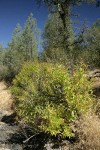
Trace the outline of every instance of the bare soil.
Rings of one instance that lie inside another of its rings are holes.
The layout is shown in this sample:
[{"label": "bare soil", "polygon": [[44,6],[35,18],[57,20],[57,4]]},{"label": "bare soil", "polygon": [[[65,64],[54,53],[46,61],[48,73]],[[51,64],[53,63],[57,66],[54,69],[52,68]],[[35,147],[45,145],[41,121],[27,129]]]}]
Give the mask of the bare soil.
[{"label": "bare soil", "polygon": [[[9,89],[4,82],[0,82],[0,150],[22,150],[22,148],[21,144],[20,144],[17,142],[13,142],[13,143],[10,141],[15,134],[18,133],[19,129],[19,127],[16,123],[15,125],[16,121],[16,115],[15,115],[13,110],[12,108],[13,104],[13,100]],[[18,138],[13,138],[14,140]]]},{"label": "bare soil", "polygon": [[14,111],[12,109],[13,104],[13,100],[9,89],[4,82],[0,82],[0,108],[1,110],[5,110],[10,112]]}]

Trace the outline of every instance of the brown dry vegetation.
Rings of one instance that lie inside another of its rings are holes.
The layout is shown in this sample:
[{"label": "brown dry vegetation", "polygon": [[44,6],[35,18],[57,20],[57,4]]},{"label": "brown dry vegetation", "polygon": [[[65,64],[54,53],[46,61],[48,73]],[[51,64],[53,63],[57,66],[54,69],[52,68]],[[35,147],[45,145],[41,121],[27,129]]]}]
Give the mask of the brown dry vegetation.
[{"label": "brown dry vegetation", "polygon": [[90,75],[93,80],[92,88],[93,88],[94,93],[96,97],[96,106],[94,110],[93,109],[91,113],[90,113],[85,116],[84,116],[78,121],[77,126],[77,133],[79,137],[79,139],[78,143],[75,144],[74,149],[75,150],[100,150],[100,69],[96,69],[96,70],[90,72]]},{"label": "brown dry vegetation", "polygon": [[10,91],[7,87],[5,83],[4,82],[0,82],[0,108],[1,110],[5,110],[11,112],[12,110],[13,101]]},{"label": "brown dry vegetation", "polygon": [[79,121],[78,125],[77,132],[79,136],[79,140],[77,144],[75,145],[74,150],[100,150],[100,120],[94,113],[90,113],[92,114],[89,114],[85,116]]}]

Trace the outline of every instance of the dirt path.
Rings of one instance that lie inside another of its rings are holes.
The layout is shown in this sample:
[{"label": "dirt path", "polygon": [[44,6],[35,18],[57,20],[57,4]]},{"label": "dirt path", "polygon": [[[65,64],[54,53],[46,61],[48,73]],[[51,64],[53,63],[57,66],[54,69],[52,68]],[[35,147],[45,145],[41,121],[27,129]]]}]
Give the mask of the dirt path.
[{"label": "dirt path", "polygon": [[[22,148],[21,144],[20,144],[17,142],[11,142],[12,137],[17,134],[19,130],[19,126],[15,124],[15,119],[16,115],[15,117],[13,110],[12,109],[13,101],[10,91],[7,87],[5,83],[4,82],[0,82],[0,150],[22,150]],[[13,140],[17,141],[16,140],[16,136],[15,139],[13,137]]]},{"label": "dirt path", "polygon": [[13,102],[10,91],[9,90],[5,84],[4,82],[0,82],[0,109],[5,110],[11,112],[12,112],[12,106]]}]

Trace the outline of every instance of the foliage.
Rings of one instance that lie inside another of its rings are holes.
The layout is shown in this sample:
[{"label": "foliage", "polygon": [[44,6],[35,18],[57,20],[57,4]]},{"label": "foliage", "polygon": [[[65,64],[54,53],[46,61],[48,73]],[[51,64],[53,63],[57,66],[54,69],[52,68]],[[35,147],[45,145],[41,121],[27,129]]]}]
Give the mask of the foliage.
[{"label": "foliage", "polygon": [[12,82],[12,79],[16,76],[14,75],[18,74],[19,70],[20,70],[22,61],[21,62],[22,59],[20,58],[22,58],[20,54],[13,50],[12,52],[12,50],[8,50],[5,54],[4,64],[7,68],[8,71],[7,72],[4,79],[8,82]]},{"label": "foliage", "polygon": [[67,20],[67,26],[68,30],[66,30],[67,42],[65,39],[65,31],[63,27],[63,24],[60,18],[59,19],[59,14],[57,13],[52,13],[54,14],[50,14],[47,23],[46,21],[45,29],[43,33],[43,46],[44,50],[42,54],[43,58],[43,60],[51,62],[61,62],[65,63],[67,59],[68,62],[68,57],[71,62],[72,58],[73,60],[71,53],[74,53],[74,48],[72,42],[73,44],[74,39],[74,35],[72,31],[72,26],[71,22]]},{"label": "foliage", "polygon": [[68,51],[72,50],[73,46],[73,41],[71,37],[71,31],[72,29],[70,25],[71,21],[72,9],[74,6],[77,6],[85,2],[89,3],[88,2],[92,3],[97,1],[95,0],[75,0],[77,1],[73,0],[62,0],[64,1],[60,0],[59,1],[57,0],[37,0],[37,2],[42,2],[46,3],[51,13],[58,13],[59,15],[59,20],[61,20],[63,26],[64,34],[64,38],[66,46],[65,50],[66,49],[70,50]]},{"label": "foliage", "polygon": [[85,113],[91,108],[93,100],[91,96],[90,82],[89,82],[84,74],[84,69],[81,68],[83,67],[77,67],[72,77],[68,72],[68,70],[65,66],[57,64],[43,63],[27,62],[23,67],[20,73],[18,74],[13,82],[12,92],[16,100],[16,110],[21,119],[29,124],[34,128],[38,130],[38,132],[42,131],[50,134],[55,136],[66,137],[66,136],[71,137],[73,136],[71,125],[71,124],[81,113]]},{"label": "foliage", "polygon": [[0,65],[0,81],[5,79],[8,72],[8,70],[6,66],[2,65]]},{"label": "foliage", "polygon": [[17,24],[12,35],[12,40],[8,43],[9,47],[10,50],[20,52],[22,51],[22,45],[21,47],[22,43],[22,39],[21,41],[22,35],[22,29],[20,25],[21,24]]},{"label": "foliage", "polygon": [[100,41],[99,43],[100,35],[100,19],[98,19],[84,34],[84,43],[82,48],[80,49],[82,49],[81,54],[81,56],[86,64],[87,64],[92,68],[96,67],[100,67]]},{"label": "foliage", "polygon": [[23,60],[33,60],[36,56],[37,58],[37,47],[39,35],[39,28],[38,30],[36,20],[37,19],[33,18],[33,14],[30,14],[30,15],[26,21],[24,28],[22,30],[19,24],[17,25],[14,32],[12,37],[12,41],[9,44],[9,48],[13,51],[15,51],[20,54],[21,57],[22,55]]},{"label": "foliage", "polygon": [[24,55],[24,59],[27,60],[33,60],[37,58],[37,48],[38,48],[37,46],[39,38],[40,31],[39,30],[37,27],[36,19],[34,17],[33,19],[33,14],[30,14],[30,15],[26,21],[23,31],[22,35],[21,39],[22,37],[22,43]]},{"label": "foliage", "polygon": [[4,48],[3,47],[0,43],[0,80],[4,80],[7,74],[8,70],[7,66],[4,65],[5,54],[7,50],[8,49]]},{"label": "foliage", "polygon": [[2,45],[1,43],[0,45],[0,65],[3,65],[3,61],[5,56],[5,50]]},{"label": "foliage", "polygon": [[64,44],[63,41],[64,40],[63,37],[64,36],[63,33],[63,26],[61,20],[59,18],[59,14],[55,13],[54,14],[50,14],[48,20],[45,25],[45,29],[43,35],[43,45],[44,49],[51,48],[51,49],[54,48],[61,48],[65,47],[62,45]]},{"label": "foliage", "polygon": [[8,73],[6,75],[6,80],[11,82],[12,80],[19,71],[21,67],[21,66],[24,62],[25,61],[37,59],[37,43],[39,36],[38,28],[37,27],[36,20],[34,19],[32,14],[30,14],[30,15],[26,21],[24,28],[22,29],[18,23],[13,33],[11,42],[9,42],[9,47],[5,54],[4,60],[2,61],[4,61],[4,65],[8,68]]}]

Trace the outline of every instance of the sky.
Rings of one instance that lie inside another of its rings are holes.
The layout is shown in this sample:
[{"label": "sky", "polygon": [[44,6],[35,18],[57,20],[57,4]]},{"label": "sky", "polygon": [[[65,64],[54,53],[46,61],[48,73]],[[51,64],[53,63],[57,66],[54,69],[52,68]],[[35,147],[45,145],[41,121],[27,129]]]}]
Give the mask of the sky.
[{"label": "sky", "polygon": [[[47,21],[48,17],[48,10],[46,6],[45,5],[41,5],[40,7],[37,5],[35,0],[0,0],[0,44],[3,44],[4,47],[7,47],[8,42],[11,40],[12,34],[17,23],[18,23],[23,27],[26,20],[30,14],[31,13],[33,13],[33,15],[37,20],[37,24],[39,28],[43,31],[45,22]],[[74,8],[73,10],[76,14],[80,14],[79,18],[78,19],[82,22],[85,20],[83,19],[87,19],[90,26],[93,22],[95,22],[97,18],[100,18],[100,7],[96,7],[95,5],[90,5],[84,4],[77,8]]]}]

